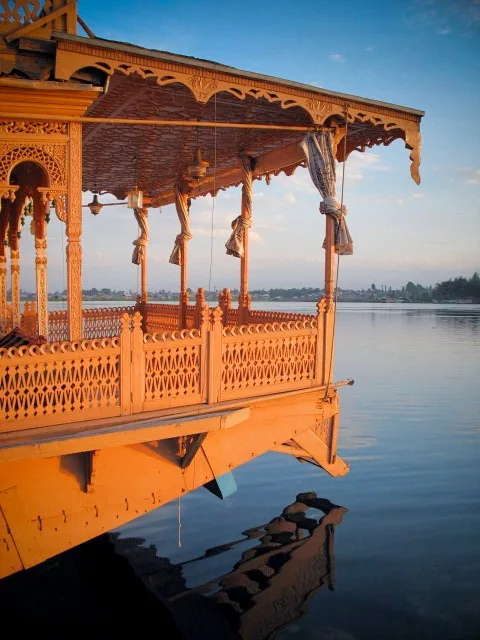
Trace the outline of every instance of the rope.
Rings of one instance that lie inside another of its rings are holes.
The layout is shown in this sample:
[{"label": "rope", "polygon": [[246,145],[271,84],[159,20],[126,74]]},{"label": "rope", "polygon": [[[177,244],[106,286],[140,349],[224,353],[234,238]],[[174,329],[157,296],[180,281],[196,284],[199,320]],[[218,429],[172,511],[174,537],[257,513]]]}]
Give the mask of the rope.
[{"label": "rope", "polygon": [[181,536],[181,495],[179,495],[178,500],[178,547],[180,548],[182,547]]},{"label": "rope", "polygon": [[[137,285],[136,296],[138,299],[140,287],[140,263],[137,263]],[[138,226],[138,235],[137,242],[138,242],[141,236],[141,232],[140,225],[136,225]]]},{"label": "rope", "polygon": [[[334,312],[332,333],[332,337],[329,372],[327,386],[325,393],[325,398],[328,397],[333,367],[333,356],[335,340],[336,324],[337,313],[338,291],[340,260],[340,252],[337,253],[336,272],[334,287]],[[342,172],[341,192],[340,207],[340,211],[343,212],[346,162],[347,137],[348,135],[348,104],[345,104],[345,125],[344,148]]]},{"label": "rope", "polygon": [[64,245],[64,231],[62,225],[61,232],[61,237],[62,269],[62,279],[63,283],[62,298],[62,304],[63,310],[67,311],[67,298],[63,299],[63,293],[66,289],[65,267],[66,259],[66,255]]},{"label": "rope", "polygon": [[216,126],[217,120],[217,95],[215,92],[214,99],[214,161],[213,184],[213,196],[212,200],[211,223],[210,253],[209,277],[208,284],[208,291],[211,292],[211,286],[213,262],[213,249],[214,227],[214,218],[216,195],[216,180],[217,158],[217,130]]}]

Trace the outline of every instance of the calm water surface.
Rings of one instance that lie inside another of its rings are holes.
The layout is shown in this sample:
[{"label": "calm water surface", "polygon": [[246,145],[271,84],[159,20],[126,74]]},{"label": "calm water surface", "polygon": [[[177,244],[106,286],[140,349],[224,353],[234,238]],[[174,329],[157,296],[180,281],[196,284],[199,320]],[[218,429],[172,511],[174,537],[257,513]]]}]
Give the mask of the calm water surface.
[{"label": "calm water surface", "polygon": [[[322,540],[295,574],[295,556],[284,555],[285,565],[275,568],[276,574],[292,575],[302,590],[302,579],[320,567],[328,570],[328,580],[319,579],[308,587],[297,607],[287,586],[275,592],[269,618],[279,616],[278,608],[295,609],[286,625],[276,632],[277,639],[327,639],[480,638],[480,305],[428,305],[342,304],[338,305],[335,379],[353,376],[356,385],[343,389],[338,453],[352,464],[350,473],[345,478],[331,478],[323,471],[284,455],[270,453],[234,471],[239,491],[222,502],[202,488],[181,500],[181,548],[178,544],[178,503],[172,503],[119,529],[121,539],[139,537],[145,540],[144,546],[156,545],[158,560],[189,590],[212,581],[207,595],[219,590],[218,577],[230,573],[246,551],[259,547],[259,539],[241,533],[280,516],[299,492],[313,492],[349,510],[334,530],[334,546],[328,553]],[[277,310],[312,311],[313,305],[303,303],[270,304]],[[238,608],[238,616],[256,604],[251,594]],[[322,513],[309,509],[311,536]],[[182,564],[205,554],[206,550],[237,541],[234,545],[223,547],[194,562]],[[260,627],[254,637],[264,638]]]}]

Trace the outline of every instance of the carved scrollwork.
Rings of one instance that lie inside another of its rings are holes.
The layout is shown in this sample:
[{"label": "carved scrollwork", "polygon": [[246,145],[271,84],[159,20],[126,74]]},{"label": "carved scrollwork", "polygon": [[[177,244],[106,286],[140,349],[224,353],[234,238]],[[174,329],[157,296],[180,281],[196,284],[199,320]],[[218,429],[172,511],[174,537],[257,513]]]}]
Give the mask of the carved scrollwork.
[{"label": "carved scrollwork", "polygon": [[320,100],[316,99],[311,99],[306,101],[305,105],[311,114],[313,118],[315,123],[322,123],[326,116],[332,113],[333,109],[333,105],[325,101]]},{"label": "carved scrollwork", "polygon": [[207,102],[210,97],[214,94],[218,86],[218,82],[214,79],[198,75],[191,75],[189,82],[190,86],[198,102]]},{"label": "carved scrollwork", "polygon": [[10,121],[0,121],[0,134],[26,134],[24,135],[38,134],[47,135],[54,134],[67,135],[67,124],[59,122],[18,121],[8,120]]},{"label": "carved scrollwork", "polygon": [[66,182],[66,148],[65,144],[37,145],[32,144],[24,145],[12,142],[0,145],[0,184],[8,184],[10,173],[14,166],[24,161],[29,162],[35,162],[41,165],[47,173],[52,186],[64,185]]},{"label": "carved scrollwork", "polygon": [[63,186],[59,187],[38,187],[37,190],[41,193],[42,201],[45,205],[50,202],[53,202],[56,214],[58,219],[66,224],[67,214],[66,210],[67,194],[67,188]]}]

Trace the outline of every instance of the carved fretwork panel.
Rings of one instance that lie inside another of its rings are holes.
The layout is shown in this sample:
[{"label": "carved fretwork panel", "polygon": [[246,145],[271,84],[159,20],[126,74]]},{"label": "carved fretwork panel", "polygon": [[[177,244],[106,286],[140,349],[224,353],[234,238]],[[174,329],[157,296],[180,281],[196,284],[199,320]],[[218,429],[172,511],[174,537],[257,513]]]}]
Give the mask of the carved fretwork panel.
[{"label": "carved fretwork panel", "polygon": [[82,348],[75,352],[71,351],[71,345],[45,345],[35,348],[4,349],[0,350],[0,420],[7,422],[25,421],[48,416],[58,416],[65,423],[74,413],[93,411],[101,408],[118,406],[120,401],[119,378],[119,361],[120,355],[119,338],[111,340],[106,339],[99,345],[90,344],[86,341],[82,343]]},{"label": "carved fretwork panel", "polygon": [[241,332],[247,328],[224,328],[222,364],[222,399],[228,399],[247,393],[263,393],[274,392],[276,387],[290,385],[294,387],[315,379],[316,333],[312,322],[298,322],[263,326],[260,334],[254,330]]},{"label": "carved fretwork panel", "polygon": [[52,4],[52,0],[1,0],[0,5],[2,10],[0,13],[0,25],[6,24],[11,25],[23,25],[31,23],[37,20],[41,15],[44,10],[48,12],[51,8]]},{"label": "carved fretwork panel", "polygon": [[26,146],[16,143],[0,142],[0,183],[4,184],[8,184],[10,172],[15,166],[21,162],[30,161],[36,162],[42,166],[46,171],[52,186],[58,186],[65,185],[66,181],[66,162],[67,158],[66,149],[66,145],[62,144],[35,145],[33,144]]},{"label": "carved fretwork panel", "polygon": [[5,121],[0,121],[0,134],[20,134],[29,135],[33,134],[48,135],[56,134],[67,135],[67,124],[58,122],[17,121]]},{"label": "carved fretwork panel", "polygon": [[164,341],[166,336],[145,336],[148,341],[144,346],[145,358],[145,408],[166,407],[172,404],[184,404],[186,398],[201,401],[200,379],[201,361],[201,341],[198,331],[193,330],[173,333],[182,339]]}]

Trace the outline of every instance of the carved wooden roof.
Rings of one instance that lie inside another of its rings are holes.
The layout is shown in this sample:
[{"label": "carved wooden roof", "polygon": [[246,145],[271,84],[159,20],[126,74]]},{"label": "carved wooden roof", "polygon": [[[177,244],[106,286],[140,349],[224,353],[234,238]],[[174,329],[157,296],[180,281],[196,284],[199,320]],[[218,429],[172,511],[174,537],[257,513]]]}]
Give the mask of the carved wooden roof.
[{"label": "carved wooden roof", "polygon": [[[342,132],[348,119],[347,153],[402,138],[410,152],[412,178],[419,182],[420,146],[419,125],[423,112],[404,107],[329,91],[321,88],[240,70],[213,62],[96,38],[87,38],[54,31],[44,43],[24,37],[12,41],[1,55],[6,76],[36,80],[49,77],[51,81],[101,86],[105,89],[87,110],[86,117],[116,119],[201,121],[282,126],[286,129],[199,128],[170,125],[84,123],[83,128],[83,189],[88,190],[106,190],[123,199],[127,190],[136,184],[157,203],[164,204],[173,200],[173,185],[182,176],[198,145],[210,166],[206,177],[191,187],[193,196],[209,192],[216,189],[239,183],[238,154],[245,152],[258,159],[255,177],[281,171],[290,173],[304,161],[297,144],[307,130],[316,126],[334,126]],[[339,137],[337,158],[343,161],[345,148]],[[302,126],[302,131],[286,128]]]},{"label": "carved wooden roof", "polygon": [[[255,157],[301,139],[304,134],[297,131],[238,129],[130,125],[88,124],[84,126],[84,165],[83,186],[85,190],[102,189],[110,191],[119,198],[123,198],[127,189],[136,184],[152,197],[158,196],[166,189],[171,188],[192,161],[194,150],[199,145],[204,160],[210,162],[210,172],[216,167],[217,172],[238,166],[238,152],[247,152]],[[310,115],[298,106],[284,111],[278,104],[269,103],[265,98],[256,99],[248,95],[243,101],[226,92],[217,93],[205,104],[198,103],[189,88],[179,84],[160,86],[151,80],[145,80],[137,75],[126,76],[117,73],[112,76],[108,93],[95,102],[88,112],[88,116],[101,117],[115,116],[124,118],[232,122],[305,126],[313,125]]]}]

